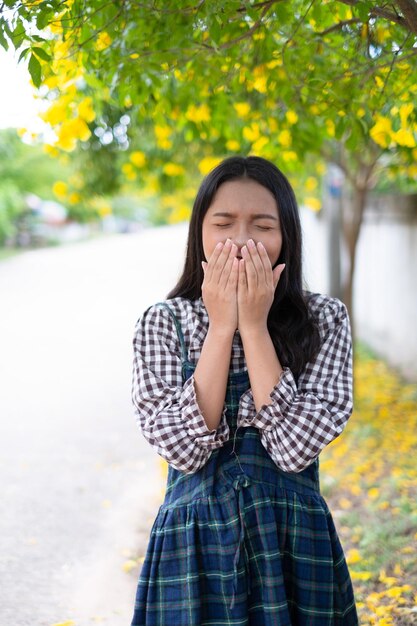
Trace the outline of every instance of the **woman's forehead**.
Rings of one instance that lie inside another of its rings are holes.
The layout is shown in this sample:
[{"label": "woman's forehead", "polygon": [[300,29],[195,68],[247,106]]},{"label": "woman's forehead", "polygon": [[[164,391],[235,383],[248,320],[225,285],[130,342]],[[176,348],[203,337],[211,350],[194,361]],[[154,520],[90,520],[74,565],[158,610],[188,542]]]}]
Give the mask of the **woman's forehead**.
[{"label": "woman's forehead", "polygon": [[271,191],[259,183],[251,179],[237,179],[224,182],[217,190],[209,207],[210,213],[221,212],[253,213],[256,214],[262,213],[276,215],[278,211],[277,203],[274,196]]}]

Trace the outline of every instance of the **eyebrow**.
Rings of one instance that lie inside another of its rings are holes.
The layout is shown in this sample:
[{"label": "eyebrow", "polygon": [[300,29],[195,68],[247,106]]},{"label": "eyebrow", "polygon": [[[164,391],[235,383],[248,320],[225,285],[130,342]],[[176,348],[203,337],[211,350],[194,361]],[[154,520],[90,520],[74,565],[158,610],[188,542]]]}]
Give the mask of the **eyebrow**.
[{"label": "eyebrow", "polygon": [[[278,218],[272,215],[268,214],[259,213],[257,214],[253,214],[250,216],[254,219],[269,219],[274,221],[278,221]],[[212,217],[225,217],[232,218],[236,216],[232,213],[228,212],[217,212],[213,214],[212,213]]]}]

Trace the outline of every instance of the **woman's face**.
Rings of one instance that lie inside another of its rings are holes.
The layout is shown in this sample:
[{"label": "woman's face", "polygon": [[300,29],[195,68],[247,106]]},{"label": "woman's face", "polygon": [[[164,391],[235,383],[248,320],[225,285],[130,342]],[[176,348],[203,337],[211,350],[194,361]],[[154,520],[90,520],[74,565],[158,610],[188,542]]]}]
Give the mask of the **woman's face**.
[{"label": "woman's face", "polygon": [[237,245],[238,251],[237,256],[242,257],[241,249],[251,238],[255,243],[262,242],[267,252],[272,267],[277,263],[282,247],[282,236],[277,203],[269,190],[252,179],[236,179],[223,183],[218,189],[204,217],[202,229],[203,248],[206,262],[209,259],[217,243],[224,242],[229,238]]}]

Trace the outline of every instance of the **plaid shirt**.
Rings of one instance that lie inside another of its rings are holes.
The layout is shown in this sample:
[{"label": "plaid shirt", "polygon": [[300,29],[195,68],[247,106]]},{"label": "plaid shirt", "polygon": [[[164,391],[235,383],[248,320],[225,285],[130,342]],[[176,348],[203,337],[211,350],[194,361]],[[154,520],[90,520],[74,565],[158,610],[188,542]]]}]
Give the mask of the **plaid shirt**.
[{"label": "plaid shirt", "polygon": [[[312,315],[318,319],[321,347],[316,359],[306,364],[297,385],[290,369],[285,367],[278,383],[270,392],[271,403],[256,411],[250,389],[240,397],[237,426],[259,428],[262,444],[276,465],[286,472],[300,472],[315,460],[323,448],[341,433],[352,412],[352,350],[350,324],[345,305],[338,299],[307,292],[308,302]],[[225,406],[217,430],[208,429],[197,402],[193,375],[182,385],[181,347],[173,319],[164,307],[153,305],[146,310],[136,323],[133,341],[134,352],[132,398],[138,423],[145,438],[168,463],[178,470],[188,473],[194,473],[207,462],[213,450],[222,446],[230,435]],[[202,298],[192,301],[179,297],[166,301],[180,322],[188,352],[188,360],[194,364],[198,361],[207,332],[209,320]],[[230,362],[230,372],[247,370],[240,334],[236,331],[233,340]]]}]

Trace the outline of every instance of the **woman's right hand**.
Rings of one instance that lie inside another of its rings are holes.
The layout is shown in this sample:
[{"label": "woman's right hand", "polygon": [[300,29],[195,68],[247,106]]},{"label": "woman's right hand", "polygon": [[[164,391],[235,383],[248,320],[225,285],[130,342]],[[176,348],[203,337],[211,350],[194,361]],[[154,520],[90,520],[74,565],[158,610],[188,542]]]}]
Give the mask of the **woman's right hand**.
[{"label": "woman's right hand", "polygon": [[218,330],[234,333],[238,326],[237,292],[238,274],[237,246],[228,239],[225,243],[219,242],[212,253],[207,263],[203,261],[204,279],[202,285],[202,298],[208,314],[210,326]]}]

